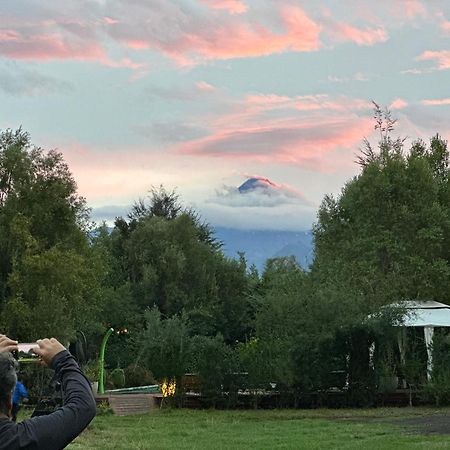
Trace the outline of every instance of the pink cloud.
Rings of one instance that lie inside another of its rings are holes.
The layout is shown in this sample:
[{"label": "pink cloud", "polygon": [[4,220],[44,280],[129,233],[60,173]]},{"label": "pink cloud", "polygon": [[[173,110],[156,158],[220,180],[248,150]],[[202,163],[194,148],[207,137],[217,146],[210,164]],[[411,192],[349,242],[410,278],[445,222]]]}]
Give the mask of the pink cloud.
[{"label": "pink cloud", "polygon": [[[199,122],[210,124],[210,134],[206,136],[181,143],[174,150],[179,154],[218,158],[223,161],[239,159],[247,162],[285,164],[292,164],[315,170],[333,171],[343,164],[332,162],[331,154],[337,154],[342,161],[341,152],[347,152],[351,149],[355,150],[364,137],[372,134],[373,126],[370,112],[372,106],[369,101],[341,96],[334,98],[324,94],[291,97],[274,94],[251,94],[240,100],[229,100],[228,105],[229,112],[201,118]],[[353,151],[346,163],[353,164]]]},{"label": "pink cloud", "polygon": [[325,117],[320,122],[316,120],[302,123],[292,120],[270,123],[257,127],[242,126],[223,131],[219,130],[205,138],[185,143],[180,147],[179,152],[184,154],[233,159],[237,158],[264,163],[271,163],[294,164],[316,170],[333,170],[329,162],[325,161],[325,156],[340,148],[352,149],[361,141],[365,134],[370,134],[373,127],[371,118],[359,118],[353,117],[344,119]]},{"label": "pink cloud", "polygon": [[330,34],[338,41],[342,42],[346,42],[348,41],[353,42],[360,46],[370,46],[380,42],[384,42],[388,40],[388,33],[382,28],[371,28],[361,29],[347,23],[341,22],[335,22],[329,29]]},{"label": "pink cloud", "polygon": [[215,91],[215,87],[208,83],[204,81],[199,81],[195,83],[196,88],[200,91],[205,92],[211,92]]},{"label": "pink cloud", "polygon": [[440,25],[441,29],[443,30],[445,34],[450,34],[450,21],[448,21],[444,20],[446,21],[442,21]]},{"label": "pink cloud", "polygon": [[128,68],[134,70],[144,71],[144,70],[148,69],[148,65],[144,63],[137,63],[128,58],[122,58],[121,60],[117,61],[110,60],[106,60],[105,59],[104,64],[110,66],[108,67],[123,68]]},{"label": "pink cloud", "polygon": [[[34,4],[28,9],[6,7],[2,15],[9,28],[3,29],[0,25],[0,56],[14,59],[37,60],[96,60],[103,62],[108,60],[106,48],[111,48],[111,38],[128,49],[137,50],[156,50],[174,59],[180,64],[192,64],[208,60],[251,57],[291,51],[314,51],[321,47],[319,36],[321,27],[306,14],[301,8],[281,3],[264,8],[262,12],[255,10],[251,17],[244,13],[249,9],[245,0],[152,1],[136,0],[132,2],[121,0],[113,2],[92,2],[92,8],[86,9],[76,3],[69,6],[47,4],[45,0]],[[200,1],[210,8],[199,8]],[[223,14],[224,10],[233,14]]]},{"label": "pink cloud", "polygon": [[62,152],[76,180],[79,193],[87,198],[89,202],[95,202],[101,200],[111,201],[113,197],[116,201],[133,200],[145,194],[150,189],[152,184],[166,184],[175,187],[179,182],[179,176],[173,171],[174,159],[167,154],[164,158],[164,164],[161,164],[161,155],[144,148],[124,148],[112,150],[108,148],[88,146],[75,141],[70,141],[57,150]]},{"label": "pink cloud", "polygon": [[408,18],[411,19],[417,16],[425,17],[427,15],[427,11],[425,7],[421,1],[417,0],[403,0],[397,5],[399,13],[404,15]]},{"label": "pink cloud", "polygon": [[296,97],[296,109],[304,111],[324,110],[337,111],[360,110],[365,110],[368,108],[369,102],[365,100],[357,99],[347,99],[331,100],[327,95],[318,95],[314,96]]},{"label": "pink cloud", "polygon": [[[243,0],[201,0],[212,9],[206,10],[194,7],[193,3],[154,1],[155,9],[142,0],[131,2],[117,1],[109,10],[98,4],[88,14],[79,7],[73,6],[67,11],[55,8],[50,11],[38,6],[24,18],[15,11],[8,18],[10,29],[0,29],[0,55],[10,58],[36,60],[68,59],[108,61],[104,45],[106,36],[133,50],[156,50],[184,65],[210,60],[261,56],[290,51],[301,52],[314,51],[321,48],[320,38],[321,26],[309,17],[302,8],[288,4],[274,5],[249,17],[244,13],[248,7]],[[233,13],[226,15],[222,14],[223,9]],[[72,19],[67,21],[68,13]]]},{"label": "pink cloud", "polygon": [[353,75],[348,77],[340,77],[332,75],[327,76],[327,81],[329,81],[335,83],[346,83],[354,81],[363,82],[369,81],[371,77],[369,75],[359,72],[358,72]]},{"label": "pink cloud", "polygon": [[420,102],[424,105],[431,106],[450,105],[450,98],[447,98],[443,99],[433,99],[423,100]]},{"label": "pink cloud", "polygon": [[113,25],[119,23],[119,21],[107,16],[106,15],[103,19],[105,23],[109,25]]},{"label": "pink cloud", "polygon": [[[322,46],[319,37],[322,28],[305,14],[302,9],[292,6],[284,6],[274,12],[274,17],[269,20],[262,18],[249,20],[245,15],[225,15],[214,12],[204,16],[196,12],[190,13],[172,4],[159,12],[154,19],[154,26],[149,26],[148,20],[144,22],[139,18],[132,22],[116,24],[107,28],[106,32],[114,39],[133,49],[154,49],[175,60],[181,65],[191,65],[202,61],[261,56],[289,51],[304,52],[317,50]],[[276,31],[269,26],[269,23],[276,23]],[[166,16],[170,18],[168,24],[164,22]]]},{"label": "pink cloud", "polygon": [[258,111],[280,109],[294,109],[300,111],[318,111],[323,110],[337,111],[360,110],[367,110],[370,105],[369,101],[358,99],[351,99],[347,97],[339,97],[336,99],[331,99],[328,95],[324,94],[291,97],[285,96],[280,96],[272,94],[266,95],[257,94],[247,95],[245,99],[247,107],[254,106]]},{"label": "pink cloud", "polygon": [[357,72],[353,77],[354,80],[356,81],[360,81],[365,82],[370,80],[369,76],[360,72]]},{"label": "pink cloud", "polygon": [[27,33],[12,29],[0,30],[0,55],[8,58],[30,60],[72,59],[85,60],[101,60],[106,58],[104,50],[95,40],[73,38],[72,40],[58,32],[50,32],[46,34],[31,33]]},{"label": "pink cloud", "polygon": [[307,17],[301,9],[293,7],[285,7],[282,12],[282,16],[286,29],[284,33],[277,34],[260,25],[253,26],[248,23],[231,23],[226,26],[220,26],[213,30],[208,30],[203,34],[199,33],[187,35],[185,41],[169,51],[169,53],[174,51],[184,53],[191,50],[208,59],[226,59],[266,55],[288,51],[311,51],[316,50],[320,47],[319,36],[321,27]]},{"label": "pink cloud", "polygon": [[[82,16],[80,10],[68,11],[64,14],[56,9],[52,12],[36,9],[33,15],[25,18],[8,15],[9,28],[0,28],[0,57],[30,61],[41,61],[64,60],[93,61],[111,67],[123,67],[142,72],[143,65],[133,61],[128,57],[118,57],[116,61],[109,57],[102,42],[102,28],[116,26],[120,22],[108,16],[100,16],[98,20],[88,19]],[[74,16],[69,19],[67,18],[70,13]]]},{"label": "pink cloud", "polygon": [[[372,25],[378,25],[383,24],[384,27],[391,26],[395,28],[411,23],[418,18],[425,18],[429,17],[428,6],[431,2],[423,2],[420,0],[406,0],[384,1],[377,2],[375,8],[373,1],[363,0],[354,0],[346,9],[347,16],[352,16],[357,19]],[[336,3],[340,8],[341,10],[341,4]]]},{"label": "pink cloud", "polygon": [[[138,77],[147,71],[147,64],[135,62],[128,57],[115,59],[110,58],[98,40],[93,30],[88,26],[75,20],[70,22],[58,22],[51,20],[46,20],[40,24],[19,26],[15,29],[0,29],[0,56],[8,58],[30,61],[74,60],[95,62],[113,68],[126,68],[135,72],[133,77]],[[110,23],[117,23],[115,20]]]},{"label": "pink cloud", "polygon": [[408,103],[404,100],[400,98],[396,98],[389,106],[389,109],[394,110],[402,109],[408,106]]},{"label": "pink cloud", "polygon": [[283,184],[277,183],[263,176],[247,174],[243,176],[247,179],[244,183],[244,190],[239,189],[235,185],[222,185],[221,189],[216,191],[216,196],[207,202],[229,207],[248,208],[253,208],[257,207],[262,208],[269,208],[278,207],[281,205],[296,205],[311,206],[315,205],[307,199],[303,193],[287,184]]},{"label": "pink cloud", "polygon": [[245,97],[246,105],[253,105],[260,106],[264,108],[273,108],[276,106],[288,106],[292,102],[292,98],[287,96],[282,96],[274,94],[250,94]]},{"label": "pink cloud", "polygon": [[443,50],[445,51],[425,51],[415,59],[421,61],[434,61],[437,65],[437,70],[443,70],[450,69],[450,51]]},{"label": "pink cloud", "polygon": [[240,14],[245,12],[248,10],[248,6],[241,0],[201,0],[201,2],[205,4],[209,7],[213,9],[223,9],[228,10],[232,14]]},{"label": "pink cloud", "polygon": [[365,135],[369,135],[373,128],[372,120],[367,117],[363,118],[354,116],[340,117],[325,115],[303,120],[290,118],[278,120],[266,120],[260,125],[234,125],[225,130],[217,129],[210,135],[204,138],[185,143],[179,147],[178,152],[183,154],[231,159],[240,158],[245,160],[263,163],[271,163],[294,164],[316,170],[331,170],[332,165],[327,160],[329,154],[339,149],[348,149],[355,148]]},{"label": "pink cloud", "polygon": [[137,39],[129,39],[127,40],[126,41],[126,45],[130,48],[136,50],[145,50],[150,48],[151,46],[149,43],[143,40]]},{"label": "pink cloud", "polygon": [[[194,7],[192,2],[169,2],[154,0],[155,9],[142,0],[130,2],[118,1],[108,9],[98,3],[88,16],[79,8],[75,7],[70,12],[72,19],[68,22],[66,13],[55,9],[49,18],[48,12],[36,7],[36,19],[11,17],[11,29],[0,31],[0,55],[11,58],[37,60],[64,59],[97,60],[101,63],[108,63],[104,42],[106,36],[128,49],[146,51],[153,49],[171,58],[181,65],[191,65],[210,60],[255,57],[287,52],[304,52],[317,51],[323,47],[321,37],[329,36],[336,42],[353,42],[364,47],[386,41],[389,37],[384,28],[377,26],[361,28],[348,23],[334,21],[331,15],[326,15],[323,9],[312,18],[293,2],[277,2],[248,14],[248,6],[245,0],[199,0],[210,9]],[[417,2],[412,0],[407,3],[408,11],[418,11]],[[233,14],[223,14],[222,10],[228,11]]]}]

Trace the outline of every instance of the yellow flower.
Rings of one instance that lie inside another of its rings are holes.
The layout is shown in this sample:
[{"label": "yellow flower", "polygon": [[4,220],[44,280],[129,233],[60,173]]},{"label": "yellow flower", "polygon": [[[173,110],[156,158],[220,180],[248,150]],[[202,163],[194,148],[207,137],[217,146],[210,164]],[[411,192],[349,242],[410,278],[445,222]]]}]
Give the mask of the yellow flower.
[{"label": "yellow flower", "polygon": [[164,399],[165,398],[169,396],[174,396],[176,391],[176,383],[175,379],[172,380],[164,379],[161,384],[161,391]]}]

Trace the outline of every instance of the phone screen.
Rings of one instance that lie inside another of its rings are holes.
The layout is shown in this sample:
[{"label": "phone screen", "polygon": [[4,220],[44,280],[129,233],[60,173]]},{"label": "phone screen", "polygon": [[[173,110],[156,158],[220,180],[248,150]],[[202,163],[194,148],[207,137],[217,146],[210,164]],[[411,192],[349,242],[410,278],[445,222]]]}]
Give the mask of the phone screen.
[{"label": "phone screen", "polygon": [[19,353],[30,353],[31,350],[39,347],[37,343],[19,343],[18,345]]}]

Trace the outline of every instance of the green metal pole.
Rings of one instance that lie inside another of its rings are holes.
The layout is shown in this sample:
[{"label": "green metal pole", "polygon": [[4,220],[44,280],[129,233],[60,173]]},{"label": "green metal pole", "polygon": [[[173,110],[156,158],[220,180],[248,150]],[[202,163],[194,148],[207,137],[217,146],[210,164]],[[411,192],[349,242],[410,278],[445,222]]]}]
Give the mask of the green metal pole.
[{"label": "green metal pole", "polygon": [[104,336],[101,344],[99,358],[99,376],[98,393],[100,394],[104,394],[104,357],[107,340],[114,331],[114,329],[110,327]]}]

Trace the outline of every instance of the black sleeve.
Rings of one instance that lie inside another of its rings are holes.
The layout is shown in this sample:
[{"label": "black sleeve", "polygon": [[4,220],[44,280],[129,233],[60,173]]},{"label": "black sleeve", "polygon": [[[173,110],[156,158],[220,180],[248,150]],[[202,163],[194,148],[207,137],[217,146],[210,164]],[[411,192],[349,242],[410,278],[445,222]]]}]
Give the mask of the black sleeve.
[{"label": "black sleeve", "polygon": [[17,425],[20,443],[20,448],[55,450],[63,449],[77,436],[81,433],[94,417],[96,412],[96,405],[89,382],[81,371],[77,363],[70,353],[65,350],[56,355],[52,363],[55,373],[61,380],[64,399],[63,406],[49,415],[32,418],[24,421]]}]

